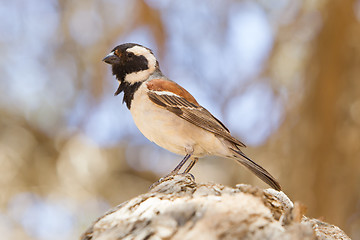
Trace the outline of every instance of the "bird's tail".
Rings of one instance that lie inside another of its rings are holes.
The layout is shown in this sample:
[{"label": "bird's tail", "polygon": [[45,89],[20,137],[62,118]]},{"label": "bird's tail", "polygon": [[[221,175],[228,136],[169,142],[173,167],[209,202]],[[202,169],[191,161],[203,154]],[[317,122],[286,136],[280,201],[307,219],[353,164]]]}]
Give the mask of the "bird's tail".
[{"label": "bird's tail", "polygon": [[235,150],[231,148],[230,148],[235,154],[233,158],[246,167],[251,171],[258,177],[270,186],[276,190],[281,191],[281,187],[277,180],[269,173],[262,167],[253,161],[249,158],[240,150]]}]

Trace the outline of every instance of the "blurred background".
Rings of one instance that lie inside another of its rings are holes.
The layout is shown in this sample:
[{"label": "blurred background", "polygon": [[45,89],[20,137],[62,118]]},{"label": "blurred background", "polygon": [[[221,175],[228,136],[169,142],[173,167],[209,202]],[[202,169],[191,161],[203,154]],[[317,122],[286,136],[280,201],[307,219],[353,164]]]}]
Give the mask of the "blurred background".
[{"label": "blurred background", "polygon": [[[111,74],[110,66],[101,61],[116,45],[126,42],[140,43],[152,49],[158,57],[162,71],[170,78],[189,90],[203,106],[224,122],[235,136],[247,144],[246,154],[273,174],[280,182],[286,194],[294,201],[300,201],[308,207],[307,216],[317,218],[338,226],[354,239],[360,239],[360,1],[284,0],[250,0],[200,1],[140,0],[14,0],[0,2],[0,159],[0,233],[2,239],[77,239],[95,219],[114,206],[148,190],[149,185],[172,170],[183,157],[171,154],[145,139],[137,129],[126,106],[122,104],[122,95],[114,97],[118,84]],[[192,171],[198,182],[215,182],[233,186],[238,183],[246,183],[267,188],[260,180],[233,161],[212,157],[201,159]]]}]

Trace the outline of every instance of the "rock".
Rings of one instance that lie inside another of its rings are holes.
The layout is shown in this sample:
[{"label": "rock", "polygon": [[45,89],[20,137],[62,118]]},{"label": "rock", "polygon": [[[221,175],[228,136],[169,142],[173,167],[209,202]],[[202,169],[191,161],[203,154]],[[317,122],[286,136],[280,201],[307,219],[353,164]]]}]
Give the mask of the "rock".
[{"label": "rock", "polygon": [[172,176],[163,179],[148,192],[121,204],[98,219],[83,235],[81,239],[87,240],[148,239],[146,240],[169,239],[175,240],[198,239],[214,240],[219,239],[287,239],[291,240],[332,239],[349,239],[344,232],[337,227],[317,220],[304,217],[305,207],[298,203],[293,204],[285,194],[272,189],[263,190],[249,185],[238,185],[234,188],[212,183],[202,184],[195,183],[189,174]]}]

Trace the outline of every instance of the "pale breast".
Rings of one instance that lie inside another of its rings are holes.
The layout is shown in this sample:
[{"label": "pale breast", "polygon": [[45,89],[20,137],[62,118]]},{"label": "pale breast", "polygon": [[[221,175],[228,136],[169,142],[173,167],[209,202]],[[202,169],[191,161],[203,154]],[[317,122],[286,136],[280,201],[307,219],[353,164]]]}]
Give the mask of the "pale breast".
[{"label": "pale breast", "polygon": [[173,113],[156,105],[148,98],[147,93],[146,85],[142,83],[142,85],[135,94],[130,110],[135,123],[144,136],[158,145],[174,153],[181,155],[185,155],[186,153],[185,148],[192,148],[194,151],[194,156],[201,157],[205,155],[218,155],[218,153],[224,151],[224,144],[215,135],[200,128],[177,116]]}]

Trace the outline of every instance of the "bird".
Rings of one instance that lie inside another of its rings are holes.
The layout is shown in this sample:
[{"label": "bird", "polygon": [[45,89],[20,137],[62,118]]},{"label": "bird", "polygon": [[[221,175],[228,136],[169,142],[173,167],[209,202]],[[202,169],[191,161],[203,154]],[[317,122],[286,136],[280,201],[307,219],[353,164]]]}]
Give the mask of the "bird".
[{"label": "bird", "polygon": [[165,76],[160,69],[159,63],[151,49],[136,43],[125,43],[115,47],[108,55],[103,58],[104,62],[111,65],[112,73],[120,83],[115,93],[115,96],[123,92],[123,100],[130,112],[137,127],[144,136],[159,146],[169,151],[184,157],[169,175],[176,175],[190,158],[190,162],[181,174],[188,174],[199,158],[206,156],[217,156],[236,160],[247,168],[263,181],[276,190],[280,191],[281,187],[277,180],[267,171],[244,154],[241,148],[246,147],[243,143],[231,135],[227,127],[202,106],[198,102],[187,90]]}]

